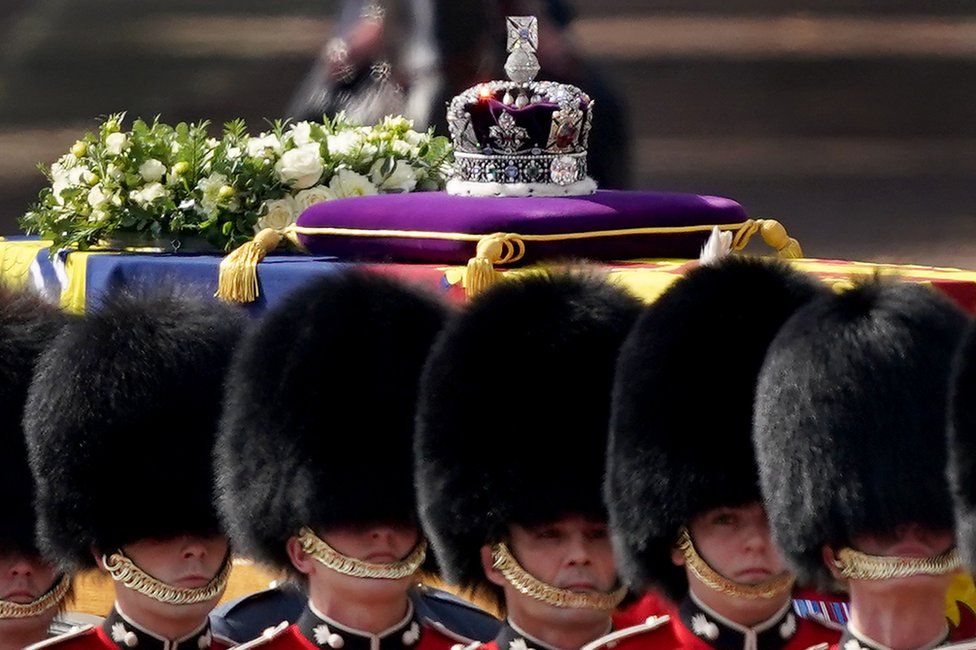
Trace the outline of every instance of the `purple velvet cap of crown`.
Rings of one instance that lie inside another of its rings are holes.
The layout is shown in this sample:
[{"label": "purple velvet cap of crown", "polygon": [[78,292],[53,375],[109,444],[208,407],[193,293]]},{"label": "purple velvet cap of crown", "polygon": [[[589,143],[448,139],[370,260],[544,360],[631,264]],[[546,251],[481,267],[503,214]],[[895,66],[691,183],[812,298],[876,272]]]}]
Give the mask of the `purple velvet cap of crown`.
[{"label": "purple velvet cap of crown", "polygon": [[[305,228],[339,228],[377,230],[429,231],[481,235],[494,233],[539,234],[572,233],[651,227],[699,226],[739,224],[748,218],[743,207],[731,199],[693,194],[603,190],[590,195],[559,198],[520,197],[460,197],[441,192],[425,192],[368,196],[335,200],[313,205],[301,214],[296,225]],[[343,259],[458,264],[466,262],[474,253],[476,242],[467,241],[315,234],[298,234],[299,242],[313,254],[336,256]],[[690,233],[635,235],[543,242],[527,242],[524,262],[555,258],[628,259],[650,257],[697,258],[710,229]]]}]

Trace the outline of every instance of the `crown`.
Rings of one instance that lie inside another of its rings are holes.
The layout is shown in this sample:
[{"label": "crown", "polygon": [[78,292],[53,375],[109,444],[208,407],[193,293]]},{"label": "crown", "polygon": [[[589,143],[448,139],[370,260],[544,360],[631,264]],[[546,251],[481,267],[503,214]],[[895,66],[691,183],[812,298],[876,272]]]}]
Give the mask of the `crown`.
[{"label": "crown", "polygon": [[534,81],[540,69],[536,54],[538,43],[538,25],[535,17],[507,17],[508,58],[505,65],[509,81],[491,81],[473,86],[452,99],[448,108],[448,123],[455,151],[455,167],[446,189],[450,194],[481,196],[565,196],[591,194],[596,190],[596,184],[587,174],[586,150],[594,102],[576,86],[546,81]]}]

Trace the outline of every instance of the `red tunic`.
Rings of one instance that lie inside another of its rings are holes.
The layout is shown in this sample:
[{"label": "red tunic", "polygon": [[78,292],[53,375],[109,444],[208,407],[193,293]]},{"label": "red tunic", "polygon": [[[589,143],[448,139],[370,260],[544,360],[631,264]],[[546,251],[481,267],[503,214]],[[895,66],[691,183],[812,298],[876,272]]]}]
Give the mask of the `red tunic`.
[{"label": "red tunic", "polygon": [[233,645],[225,640],[213,638],[209,628],[209,621],[195,632],[179,640],[167,640],[139,627],[114,610],[98,628],[92,625],[83,626],[60,636],[29,646],[27,650],[49,649],[54,650],[129,650],[133,648],[137,650],[226,650]]},{"label": "red tunic", "polygon": [[[305,636],[297,624],[288,625],[284,623],[275,628],[270,628],[260,637],[247,643],[237,646],[236,650],[248,650],[254,647],[263,650],[337,650],[346,647],[347,636],[343,635],[341,630],[336,631],[343,641],[335,643],[340,647],[335,648],[329,644],[329,634]],[[419,636],[413,644],[394,642],[394,644],[415,650],[450,650],[458,645],[466,645],[470,640],[452,636],[440,628],[423,621],[419,626]],[[376,640],[374,650],[385,650],[391,645]]]},{"label": "red tunic", "polygon": [[841,631],[795,615],[790,602],[775,616],[765,623],[749,628],[736,625],[689,598],[685,600],[677,611],[665,617],[652,618],[645,623],[614,632],[585,646],[584,650],[672,650],[681,649],[704,650],[805,650],[814,646],[833,644],[839,639]]}]

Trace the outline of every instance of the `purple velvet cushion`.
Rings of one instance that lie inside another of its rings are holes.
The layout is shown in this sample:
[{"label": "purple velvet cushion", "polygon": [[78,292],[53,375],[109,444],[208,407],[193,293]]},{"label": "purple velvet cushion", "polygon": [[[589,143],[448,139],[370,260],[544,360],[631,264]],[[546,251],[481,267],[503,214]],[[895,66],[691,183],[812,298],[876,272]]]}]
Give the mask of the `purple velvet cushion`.
[{"label": "purple velvet cushion", "polygon": [[[296,225],[304,229],[327,228],[440,232],[485,235],[498,232],[533,235],[657,227],[707,226],[741,224],[748,218],[742,206],[730,199],[690,194],[604,190],[588,196],[553,198],[460,197],[437,192],[369,196],[336,200],[312,206],[301,214]],[[298,235],[300,241],[312,254],[336,256],[343,259],[463,264],[475,254],[476,242],[390,236],[378,237],[304,232]],[[560,241],[526,241],[524,262],[556,258],[584,258],[611,260],[658,257],[675,258],[696,258],[711,228],[704,228],[697,232],[640,234]]]}]

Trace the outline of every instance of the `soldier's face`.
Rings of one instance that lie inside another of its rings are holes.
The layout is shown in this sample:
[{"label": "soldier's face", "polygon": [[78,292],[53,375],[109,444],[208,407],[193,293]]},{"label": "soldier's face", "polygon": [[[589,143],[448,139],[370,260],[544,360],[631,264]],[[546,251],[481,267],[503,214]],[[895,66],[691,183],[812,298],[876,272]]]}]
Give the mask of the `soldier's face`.
[{"label": "soldier's face", "polygon": [[0,558],[0,600],[24,604],[32,602],[49,591],[53,586],[58,573],[55,568],[38,557],[19,554],[2,554]]},{"label": "soldier's face", "polygon": [[[688,528],[698,553],[712,568],[731,581],[742,584],[758,584],[766,581],[785,570],[785,561],[773,543],[765,511],[760,504],[755,503],[746,506],[731,508],[726,507],[718,508],[699,514],[689,522]],[[678,565],[684,565],[684,559],[680,552],[675,550],[672,559]]]},{"label": "soldier's face", "polygon": [[[371,563],[386,564],[403,560],[412,552],[421,539],[417,526],[391,523],[376,523],[360,525],[335,527],[318,531],[318,535],[334,549],[346,556]],[[288,549],[293,565],[308,577],[310,594],[315,602],[327,599],[331,601],[338,598],[356,602],[365,599],[405,598],[408,590],[417,580],[412,575],[397,580],[353,577],[339,573],[323,565],[300,549],[300,545],[294,537],[289,543]]]},{"label": "soldier's face", "polygon": [[[877,556],[923,558],[938,556],[951,549],[955,542],[954,532],[947,530],[935,530],[913,524],[900,527],[890,534],[882,535],[859,535],[852,540],[852,545],[855,549],[867,554]],[[860,589],[878,591],[918,589],[944,593],[952,580],[953,574],[937,576],[922,575],[903,578],[883,580],[849,581],[860,583]],[[832,563],[827,564],[832,567]]]},{"label": "soldier's face", "polygon": [[[213,579],[221,568],[228,551],[228,542],[226,536],[218,535],[210,537],[184,536],[166,539],[144,539],[125,546],[122,550],[139,568],[153,577],[171,586],[179,588],[201,588]],[[191,605],[174,605],[159,602],[117,583],[116,594],[120,606],[125,613],[137,620],[145,620],[146,616],[167,618],[176,617],[192,620],[206,616],[220,598],[221,593],[208,601]]]},{"label": "soldier's face", "polygon": [[[39,557],[12,553],[0,555],[0,600],[24,604],[32,602],[46,593],[53,587],[58,574],[53,566],[44,562]],[[23,639],[31,639],[36,643],[44,638],[47,629],[57,612],[57,608],[52,608],[38,616],[25,619],[0,619],[0,638],[12,638],[27,634],[31,631],[37,632],[35,637],[24,636]]]},{"label": "soldier's face", "polygon": [[[578,592],[609,592],[617,586],[617,571],[606,523],[572,515],[557,521],[529,527],[512,524],[509,528],[509,546],[512,553],[525,570],[538,579],[550,585]],[[518,610],[519,606],[533,610],[536,617],[548,618],[554,622],[601,620],[607,617],[607,613],[598,610],[558,608],[546,604],[519,593],[491,565],[490,549],[483,550],[483,565],[490,580],[505,589],[506,604],[510,612]]]}]

